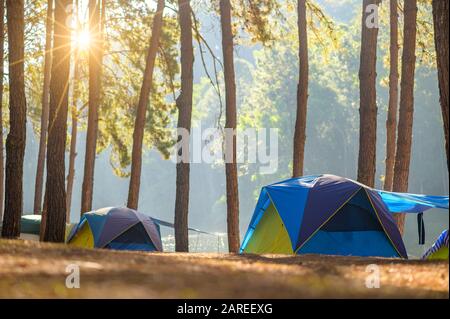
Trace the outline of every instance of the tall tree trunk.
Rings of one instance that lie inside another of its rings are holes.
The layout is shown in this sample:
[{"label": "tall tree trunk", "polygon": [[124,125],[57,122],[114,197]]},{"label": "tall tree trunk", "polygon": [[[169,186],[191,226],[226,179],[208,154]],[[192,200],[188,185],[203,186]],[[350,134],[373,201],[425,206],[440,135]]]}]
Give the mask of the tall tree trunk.
[{"label": "tall tree trunk", "polygon": [[100,99],[100,92],[102,60],[102,55],[100,29],[100,0],[89,0],[89,29],[91,37],[91,42],[89,48],[89,92],[88,119],[86,145],[85,157],[84,176],[82,185],[81,214],[92,210],[94,179],[94,173],[96,154],[96,150],[98,130],[98,111]]},{"label": "tall tree trunk", "polygon": [[[70,222],[70,218],[72,199],[74,179],[75,177],[75,161],[77,154],[77,144],[78,122],[78,112],[79,82],[80,64],[79,66],[80,53],[79,48],[76,48],[74,54],[74,71],[72,87],[71,123],[71,141],[69,153],[69,165],[67,178],[66,193],[66,222]],[[76,29],[78,33],[80,31],[79,14],[79,1],[77,0],[75,2],[76,18]]]},{"label": "tall tree trunk", "polygon": [[375,180],[376,160],[376,141],[377,119],[376,88],[376,75],[377,43],[378,27],[370,26],[367,23],[371,13],[369,5],[378,5],[380,0],[364,0],[363,3],[360,62],[359,76],[360,86],[360,123],[359,146],[358,169],[358,181],[373,188]]},{"label": "tall tree trunk", "polygon": [[6,143],[6,165],[5,188],[5,210],[3,223],[2,236],[11,238],[20,236],[20,222],[23,206],[23,167],[26,139],[26,104],[24,78],[24,0],[7,0],[7,16],[9,59],[9,72],[10,94],[9,99],[10,121],[10,129]]},{"label": "tall tree trunk", "polygon": [[445,140],[445,145],[447,157],[447,165],[449,170],[449,29],[449,0],[433,0],[432,4],[433,6],[433,13],[434,29],[435,43],[437,62],[437,66],[439,83],[440,101],[443,119]]},{"label": "tall tree trunk", "polygon": [[5,31],[4,24],[5,4],[5,0],[0,0],[0,224],[3,219],[4,197],[4,159],[3,126],[3,97],[4,87],[3,83],[4,71],[4,41]]},{"label": "tall tree trunk", "polygon": [[69,154],[69,165],[67,179],[66,207],[66,220],[70,222],[70,214],[71,208],[73,187],[75,174],[75,161],[77,154],[77,149],[76,151],[77,143],[78,117],[78,109],[77,105],[78,101],[78,93],[79,71],[79,57],[78,50],[75,54],[75,61],[73,83],[72,94],[71,117],[71,140]]},{"label": "tall tree trunk", "polygon": [[53,0],[47,0],[47,7],[46,30],[46,39],[44,61],[44,77],[42,98],[41,125],[37,165],[35,184],[34,205],[33,210],[34,214],[41,214],[42,210],[42,199],[43,189],[44,173],[46,154],[46,146],[48,129],[49,107],[49,98],[50,76],[52,56],[51,47],[53,23]]},{"label": "tall tree trunk", "polygon": [[53,47],[53,60],[51,72],[49,114],[49,124],[47,150],[47,161],[46,198],[46,219],[44,236],[43,241],[60,242],[64,242],[65,236],[66,212],[65,171],[65,155],[67,131],[68,95],[70,64],[70,55],[71,49],[70,30],[66,23],[68,16],[66,9],[72,2],[71,0],[55,0],[55,15]]},{"label": "tall tree trunk", "polygon": [[[180,129],[185,129],[190,132],[191,126],[192,105],[193,91],[193,65],[194,61],[191,11],[190,0],[179,0],[179,21],[181,33],[181,92],[177,99],[178,115],[178,123],[177,127]],[[180,161],[177,165],[175,215],[175,247],[176,251],[180,251],[187,252],[189,248],[188,245],[188,221],[189,199],[189,176],[190,172],[189,155],[189,148],[179,150],[178,157]],[[184,141],[184,143],[189,143],[189,141]]]},{"label": "tall tree trunk", "polygon": [[386,124],[386,148],[385,171],[384,189],[388,191],[392,191],[395,158],[397,122],[398,100],[398,83],[399,79],[398,68],[398,12],[397,8],[398,4],[397,0],[390,0],[390,62],[389,85],[389,99],[388,112]]},{"label": "tall tree trunk", "polygon": [[142,148],[147,108],[152,87],[154,65],[158,49],[163,19],[163,12],[165,4],[165,0],[158,0],[157,7],[153,22],[151,39],[148,50],[145,69],[138,103],[136,112],[135,127],[134,126],[133,140],[131,172],[127,206],[133,209],[137,209],[139,199],[140,181],[142,165]]},{"label": "tall tree trunk", "polygon": [[[233,37],[231,19],[231,5],[229,0],[220,0],[220,13],[221,19],[222,41],[224,71],[226,98],[226,121],[225,128],[228,130],[236,130],[237,122],[236,90],[233,49]],[[239,222],[239,204],[238,181],[236,154],[236,134],[226,134],[225,139],[226,139],[225,148],[226,157],[230,155],[225,164],[226,176],[227,208],[227,217],[228,241],[229,251],[237,253],[240,247]]]},{"label": "tall tree trunk", "polygon": [[[416,46],[416,33],[417,5],[416,0],[409,0],[404,2],[404,32],[403,37],[404,41],[403,48],[401,73],[400,96],[400,102],[397,145],[394,172],[393,191],[398,192],[408,192],[408,182],[411,153],[413,121],[414,101],[414,84],[415,66],[416,58],[415,54]],[[394,215],[398,227],[401,234],[403,235],[405,218],[405,214],[400,213]]]},{"label": "tall tree trunk", "polygon": [[299,50],[299,80],[297,88],[297,112],[295,128],[293,160],[293,177],[298,177],[303,175],[304,161],[304,154],[306,135],[307,100],[308,98],[308,75],[309,71],[308,52],[308,45],[306,13],[306,0],[298,0],[298,28]]}]

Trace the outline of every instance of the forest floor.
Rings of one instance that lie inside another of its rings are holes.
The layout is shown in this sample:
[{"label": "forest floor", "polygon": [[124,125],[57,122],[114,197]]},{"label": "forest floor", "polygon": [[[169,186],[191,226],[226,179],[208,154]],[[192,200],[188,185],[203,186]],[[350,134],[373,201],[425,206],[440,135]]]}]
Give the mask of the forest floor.
[{"label": "forest floor", "polygon": [[[0,298],[449,298],[449,261],[429,261],[307,255],[299,256],[265,255],[261,256],[205,253],[151,253],[72,248],[65,245],[16,240],[0,240]],[[80,289],[66,289],[66,267],[71,264],[79,265],[80,272]],[[372,264],[379,266],[380,288],[366,288],[367,276],[371,274],[371,268],[366,267]]]}]

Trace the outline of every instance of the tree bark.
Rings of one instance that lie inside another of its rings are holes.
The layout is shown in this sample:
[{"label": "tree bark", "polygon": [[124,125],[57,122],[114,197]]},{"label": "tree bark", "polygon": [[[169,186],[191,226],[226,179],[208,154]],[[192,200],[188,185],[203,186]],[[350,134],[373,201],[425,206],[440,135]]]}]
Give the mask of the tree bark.
[{"label": "tree bark", "polygon": [[[220,10],[222,37],[222,43],[226,100],[226,121],[225,128],[228,130],[236,130],[237,122],[236,91],[233,49],[233,37],[231,19],[231,5],[229,0],[220,0]],[[225,154],[231,154],[231,159],[228,159],[225,164],[227,201],[227,217],[228,241],[229,251],[235,253],[239,252],[240,245],[239,224],[239,204],[238,181],[236,154],[236,134],[231,135],[226,134],[225,149]]]},{"label": "tree bark", "polygon": [[47,7],[46,30],[46,39],[44,59],[44,73],[41,118],[41,125],[39,145],[36,175],[35,183],[34,206],[33,210],[34,214],[42,214],[42,198],[43,190],[44,172],[46,156],[46,146],[48,129],[49,107],[49,96],[50,76],[52,56],[51,48],[53,21],[53,0],[47,0]]},{"label": "tree bark", "polygon": [[45,231],[43,240],[53,242],[64,242],[65,236],[66,213],[65,170],[65,155],[67,131],[68,99],[69,76],[70,70],[70,30],[66,24],[68,16],[66,9],[72,2],[71,0],[56,0],[54,16],[55,18],[54,26],[53,53],[53,60],[51,72],[49,114],[49,124],[47,150],[47,161],[46,198],[46,216]]},{"label": "tree bark", "polygon": [[157,7],[153,22],[152,33],[147,55],[145,70],[137,108],[133,138],[132,158],[131,171],[127,206],[133,209],[137,209],[139,199],[140,181],[142,165],[142,149],[145,123],[146,121],[146,113],[152,86],[154,65],[158,49],[163,19],[163,12],[165,4],[165,0],[158,0]]},{"label": "tree bark", "polygon": [[0,0],[0,224],[3,219],[4,197],[4,159],[3,126],[3,99],[4,87],[3,83],[4,71],[4,41],[5,31],[4,24],[5,4],[5,0]]},{"label": "tree bark", "polygon": [[304,153],[306,137],[306,124],[307,110],[308,88],[308,75],[309,71],[308,52],[308,45],[306,13],[306,0],[298,0],[298,27],[299,49],[299,80],[297,88],[297,112],[294,137],[293,168],[293,177],[298,177],[303,175],[304,165]]},{"label": "tree bark", "polygon": [[362,29],[359,76],[360,84],[360,126],[359,145],[358,168],[358,181],[370,187],[374,187],[376,164],[376,141],[377,119],[376,88],[376,75],[377,43],[378,27],[369,27],[366,22],[370,12],[365,11],[369,5],[379,5],[379,0],[363,0]]},{"label": "tree bark", "polygon": [[437,62],[437,66],[439,83],[440,101],[443,120],[443,124],[445,139],[445,146],[447,157],[447,165],[449,170],[449,29],[449,1],[445,0],[433,0],[432,4],[433,8],[434,33]]},{"label": "tree bark", "polygon": [[[403,37],[404,41],[403,48],[401,73],[400,96],[400,102],[397,145],[396,156],[394,170],[393,192],[408,192],[408,184],[412,139],[413,120],[414,102],[414,80],[416,56],[415,57],[416,41],[417,0],[410,0],[404,2],[404,32]],[[403,235],[405,218],[405,213],[394,214],[398,228]]]},{"label": "tree bark", "polygon": [[5,210],[3,223],[2,236],[9,238],[19,237],[20,233],[20,222],[23,206],[23,167],[26,139],[26,105],[24,75],[24,0],[7,0],[7,16],[9,59],[9,73],[10,95],[9,99],[10,121],[10,129],[6,143],[6,165],[5,188]]},{"label": "tree bark", "polygon": [[[193,65],[194,61],[191,11],[190,0],[179,0],[179,21],[181,33],[181,49],[181,92],[177,99],[178,117],[178,128],[185,129],[190,133],[191,125],[193,89]],[[176,181],[175,222],[175,251],[187,252],[189,248],[188,243],[188,224],[190,165],[189,162],[189,143],[186,149],[181,148],[178,154]],[[184,141],[186,144],[190,141]]]},{"label": "tree bark", "polygon": [[392,191],[395,157],[397,121],[398,103],[398,83],[399,79],[398,68],[398,12],[397,8],[398,4],[397,0],[390,0],[390,62],[389,85],[389,93],[388,112],[386,124],[386,148],[385,171],[384,190]]},{"label": "tree bark", "polygon": [[96,150],[98,131],[98,111],[100,100],[100,92],[102,60],[102,55],[100,29],[100,0],[89,0],[89,30],[91,38],[89,49],[89,68],[88,119],[86,145],[85,157],[84,176],[82,186],[81,211],[81,215],[92,210],[94,179],[94,174],[96,154]]}]

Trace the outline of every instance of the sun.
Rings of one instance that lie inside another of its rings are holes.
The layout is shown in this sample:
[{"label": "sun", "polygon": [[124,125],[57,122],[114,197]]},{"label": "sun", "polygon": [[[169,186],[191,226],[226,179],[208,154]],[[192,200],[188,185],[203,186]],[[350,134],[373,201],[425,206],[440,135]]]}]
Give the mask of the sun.
[{"label": "sun", "polygon": [[88,48],[90,44],[91,40],[91,38],[90,34],[88,30],[82,30],[76,34],[75,37],[74,41],[76,46],[80,49],[84,50]]}]

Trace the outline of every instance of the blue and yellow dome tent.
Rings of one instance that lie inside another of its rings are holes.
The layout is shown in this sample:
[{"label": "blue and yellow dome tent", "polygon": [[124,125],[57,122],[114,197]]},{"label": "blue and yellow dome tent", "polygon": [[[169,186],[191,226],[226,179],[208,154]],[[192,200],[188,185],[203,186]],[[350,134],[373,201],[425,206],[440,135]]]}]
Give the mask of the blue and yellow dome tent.
[{"label": "blue and yellow dome tent", "polygon": [[391,213],[397,212],[420,213],[430,208],[448,208],[448,197],[392,193],[375,190],[352,180],[332,175],[316,175],[290,179],[263,187],[247,232],[241,247],[241,253],[327,254],[331,255],[396,257],[407,258],[406,249]]},{"label": "blue and yellow dome tent", "polygon": [[73,228],[68,238],[67,243],[72,246],[91,248],[101,248],[121,250],[156,251],[163,251],[159,226],[151,217],[138,212],[132,209],[121,207],[108,207],[83,214],[81,219],[77,226]]}]

